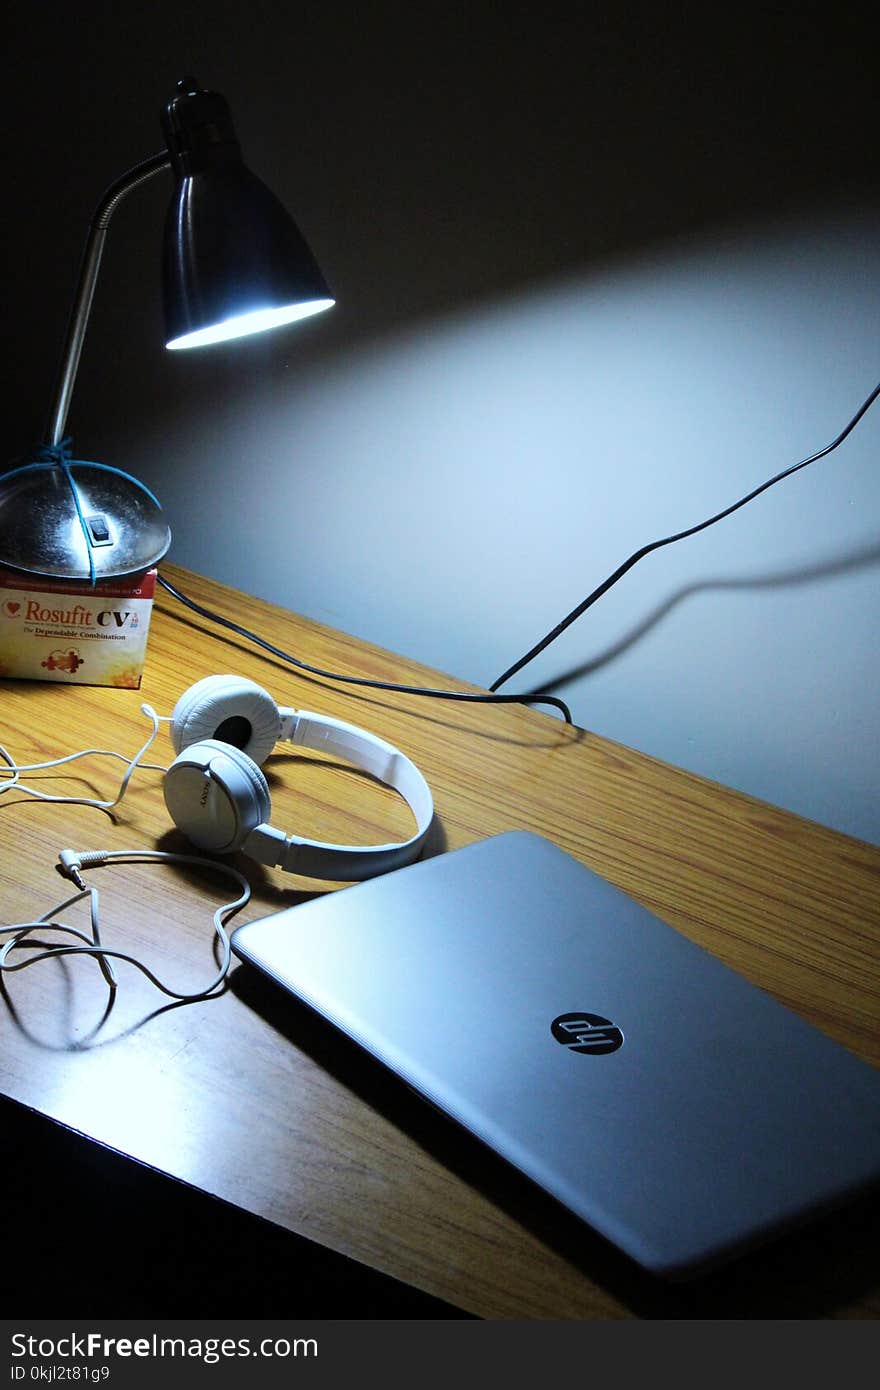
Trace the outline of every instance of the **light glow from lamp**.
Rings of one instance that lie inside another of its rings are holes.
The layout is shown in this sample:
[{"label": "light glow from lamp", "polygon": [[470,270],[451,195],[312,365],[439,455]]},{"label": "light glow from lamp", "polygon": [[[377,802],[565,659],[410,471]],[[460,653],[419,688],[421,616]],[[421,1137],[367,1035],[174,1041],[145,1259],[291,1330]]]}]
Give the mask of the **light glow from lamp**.
[{"label": "light glow from lamp", "polygon": [[212,325],[182,335],[167,342],[165,347],[171,350],[188,349],[248,336],[311,316],[334,306],[335,300],[330,297],[272,308],[257,309],[244,314],[237,315]]}]

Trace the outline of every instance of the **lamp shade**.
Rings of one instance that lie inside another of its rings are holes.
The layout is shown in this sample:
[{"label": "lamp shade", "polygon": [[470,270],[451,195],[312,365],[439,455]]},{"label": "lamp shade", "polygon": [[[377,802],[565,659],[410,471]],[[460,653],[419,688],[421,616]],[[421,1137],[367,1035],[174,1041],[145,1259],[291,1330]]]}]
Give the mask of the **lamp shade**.
[{"label": "lamp shade", "polygon": [[335,303],[322,274],[298,227],[276,197],[244,164],[224,97],[201,89],[195,79],[184,78],[162,118],[176,183],[166,222],[163,256],[166,345],[173,349],[199,346],[248,334],[314,314]]}]

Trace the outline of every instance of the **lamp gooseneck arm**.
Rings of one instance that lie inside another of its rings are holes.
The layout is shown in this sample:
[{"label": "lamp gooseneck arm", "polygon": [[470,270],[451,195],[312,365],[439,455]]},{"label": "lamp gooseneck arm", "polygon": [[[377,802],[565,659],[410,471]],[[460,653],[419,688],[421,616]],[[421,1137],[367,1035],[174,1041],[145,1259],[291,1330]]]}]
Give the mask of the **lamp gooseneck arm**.
[{"label": "lamp gooseneck arm", "polygon": [[53,447],[60,444],[64,436],[68,413],[101,260],[108,224],[119,202],[131,191],[163,169],[170,167],[171,160],[167,150],[142,161],[122,176],[106,190],[93,216],[84,250],[80,272],[67,329],[49,424],[49,441]]}]

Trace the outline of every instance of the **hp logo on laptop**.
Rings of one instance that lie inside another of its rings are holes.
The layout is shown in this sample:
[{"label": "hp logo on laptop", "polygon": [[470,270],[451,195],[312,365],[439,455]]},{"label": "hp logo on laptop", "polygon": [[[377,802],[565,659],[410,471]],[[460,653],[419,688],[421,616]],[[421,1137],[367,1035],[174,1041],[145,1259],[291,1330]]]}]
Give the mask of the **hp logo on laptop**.
[{"label": "hp logo on laptop", "polygon": [[564,1014],[556,1018],[551,1025],[551,1033],[555,1040],[572,1052],[600,1055],[615,1051],[622,1045],[624,1038],[621,1029],[605,1018],[591,1013],[579,1012]]}]

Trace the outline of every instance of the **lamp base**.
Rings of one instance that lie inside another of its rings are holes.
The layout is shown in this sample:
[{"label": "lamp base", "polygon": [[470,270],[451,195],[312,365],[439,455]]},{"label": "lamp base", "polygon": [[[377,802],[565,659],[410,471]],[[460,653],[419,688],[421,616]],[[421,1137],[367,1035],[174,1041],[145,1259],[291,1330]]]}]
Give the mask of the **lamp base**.
[{"label": "lamp base", "polygon": [[[144,573],[155,565],[168,551],[172,537],[160,506],[145,487],[117,470],[74,460],[67,473],[63,467],[43,462],[16,469],[0,479],[0,566],[52,578],[92,582]],[[75,489],[69,478],[75,471]]]}]

